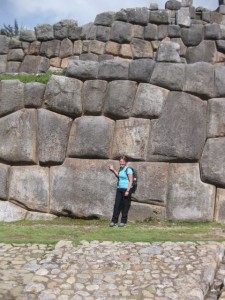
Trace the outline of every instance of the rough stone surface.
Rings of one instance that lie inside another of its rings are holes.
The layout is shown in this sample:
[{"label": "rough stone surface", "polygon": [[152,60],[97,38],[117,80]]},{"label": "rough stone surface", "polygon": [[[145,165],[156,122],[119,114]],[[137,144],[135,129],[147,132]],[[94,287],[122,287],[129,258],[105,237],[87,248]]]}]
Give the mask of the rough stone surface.
[{"label": "rough stone surface", "polygon": [[225,136],[225,98],[213,98],[208,101],[208,118],[207,137],[211,138]]},{"label": "rough stone surface", "polygon": [[62,40],[60,46],[59,57],[62,58],[68,57],[72,55],[73,53],[73,44],[71,40],[67,38],[66,38]]},{"label": "rough stone surface", "polygon": [[46,73],[49,67],[49,59],[45,57],[38,56],[32,55],[26,55],[23,61],[19,70],[19,72],[31,73],[35,74],[40,73]]},{"label": "rough stone surface", "polygon": [[165,4],[165,9],[174,10],[179,10],[181,7],[181,2],[179,1],[173,0],[169,0],[171,1],[167,1]]},{"label": "rough stone surface", "polygon": [[129,65],[129,80],[133,80],[139,82],[149,82],[155,65],[155,61],[150,59],[140,59],[136,60],[133,60]]},{"label": "rough stone surface", "polygon": [[9,48],[10,38],[4,35],[0,35],[0,53],[1,55],[8,54]]},{"label": "rough stone surface", "polygon": [[182,40],[186,46],[190,47],[191,46],[195,46],[199,45],[202,41],[204,37],[204,26],[199,24],[197,25],[192,24],[190,28],[182,28],[181,31],[181,36]]},{"label": "rough stone surface", "polygon": [[80,79],[97,79],[98,73],[99,64],[96,62],[92,62],[88,61],[88,62],[76,60],[71,60],[73,59],[69,60],[68,65],[66,69],[66,76],[79,78]]},{"label": "rough stone surface", "polygon": [[198,46],[194,47],[190,47],[187,49],[187,53],[186,58],[188,63],[190,64],[201,61],[205,62],[212,63],[215,57],[217,49],[216,48],[215,42],[210,40],[203,40]]},{"label": "rough stone surface", "polygon": [[66,19],[58,22],[53,25],[54,37],[61,40],[68,37],[69,29],[77,26],[77,21],[68,19]]},{"label": "rough stone surface", "polygon": [[144,7],[140,8],[135,7],[137,8],[134,8],[126,9],[127,18],[127,22],[130,23],[135,24],[139,24],[144,26],[148,24],[149,20],[149,12],[148,8]]},{"label": "rough stone surface", "polygon": [[180,63],[181,61],[179,54],[180,46],[178,43],[175,43],[170,41],[160,42],[159,47],[157,52],[157,56],[156,60],[159,62],[169,62]]},{"label": "rough stone surface", "polygon": [[160,63],[156,63],[151,78],[150,82],[151,84],[160,86],[166,88],[166,89],[182,91],[185,80],[185,65],[183,64],[163,63],[164,62]]},{"label": "rough stone surface", "polygon": [[111,80],[122,79],[128,79],[128,77],[129,63],[125,61],[101,61],[103,62],[99,63],[99,69],[98,78],[100,79]]},{"label": "rough stone surface", "polygon": [[167,218],[171,220],[179,220],[188,221],[192,220],[199,221],[213,221],[213,215],[215,199],[215,194],[216,190],[215,187],[202,182],[200,177],[199,164],[175,164],[171,163],[170,166],[170,172],[168,193],[167,208]]},{"label": "rough stone surface", "polygon": [[34,30],[25,29],[21,29],[20,32],[20,40],[28,42],[32,42],[36,41],[36,35]]},{"label": "rough stone surface", "polygon": [[84,116],[79,118],[75,119],[71,131],[70,136],[70,140],[68,148],[68,155],[71,157],[77,157],[100,158],[110,158],[110,149],[112,142],[115,122],[110,119],[103,116],[94,117],[90,116]]},{"label": "rough stone surface", "polygon": [[135,58],[153,58],[153,49],[151,43],[149,41],[145,41],[137,38],[133,38],[131,43],[131,47],[134,59]]},{"label": "rough stone surface", "polygon": [[81,93],[83,83],[79,80],[62,76],[52,75],[50,81],[47,83],[44,97],[47,108],[59,113],[68,115],[69,116],[80,116],[82,112]]},{"label": "rough stone surface", "polygon": [[132,201],[131,204],[131,206],[129,212],[129,219],[133,220],[134,221],[142,221],[140,222],[149,221],[161,221],[165,220],[166,216],[166,211],[165,207],[161,206],[148,204],[135,202],[136,201]]},{"label": "rough stone surface", "polygon": [[146,118],[152,118],[159,117],[161,113],[168,95],[169,91],[163,88],[149,84],[145,83],[140,83],[138,86],[137,92],[135,98],[132,111],[132,116]]},{"label": "rough stone surface", "polygon": [[24,106],[24,85],[21,81],[17,80],[2,80],[0,83],[0,116],[10,113],[23,108]]},{"label": "rough stone surface", "polygon": [[44,98],[44,94],[46,86],[45,84],[37,82],[29,82],[31,83],[26,83],[24,86],[24,99],[25,107],[36,107],[36,108],[41,106]]},{"label": "rough stone surface", "polygon": [[[112,212],[115,194],[116,180],[115,176],[110,172],[108,170],[108,166],[111,162],[108,160],[94,160],[72,159],[71,158],[65,160],[64,164],[60,166],[55,166],[50,169],[50,213],[59,213],[64,215],[80,217],[89,217],[110,218]],[[100,184],[104,189],[99,188]],[[62,201],[62,199],[67,199],[67,201]]]},{"label": "rough stone surface", "polygon": [[171,21],[171,17],[169,11],[163,10],[158,10],[154,11],[150,11],[150,16],[149,20],[150,22],[148,23],[159,24],[169,24]]},{"label": "rough stone surface", "polygon": [[0,201],[0,221],[3,222],[8,222],[24,220],[27,212],[28,211],[8,201]]},{"label": "rough stone surface", "polygon": [[105,103],[104,112],[106,115],[111,117],[114,119],[125,118],[129,117],[131,112],[133,103],[137,88],[137,86],[136,82],[132,81],[124,80],[116,80],[109,83],[108,86]]},{"label": "rough stone surface", "polygon": [[0,119],[0,158],[5,161],[12,162],[24,162],[37,163],[37,153],[36,149],[37,145],[36,134],[36,115],[35,110],[21,110],[4,117]]},{"label": "rough stone surface", "polygon": [[145,25],[144,32],[144,38],[147,40],[157,40],[158,36],[158,26],[155,24],[150,24],[148,23],[146,27]]},{"label": "rough stone surface", "polygon": [[225,186],[225,158],[223,154],[223,152],[225,145],[225,140],[224,136],[219,138],[211,138],[207,140],[204,149],[200,163],[201,168],[202,180],[204,181],[224,188]]},{"label": "rough stone surface", "polygon": [[92,115],[100,115],[102,111],[106,93],[107,87],[107,81],[101,80],[88,80],[86,81],[85,81],[83,86],[82,95],[83,109],[85,114]]},{"label": "rough stone surface", "polygon": [[38,166],[13,166],[10,171],[9,194],[9,199],[11,202],[15,202],[31,210],[43,212],[48,212],[49,198],[49,169]]},{"label": "rough stone surface", "polygon": [[178,10],[176,18],[176,23],[181,26],[188,27],[191,25],[190,11],[188,7],[182,7],[180,8],[182,9]]},{"label": "rough stone surface", "polygon": [[216,200],[215,215],[215,219],[217,222],[224,223],[225,221],[225,189],[217,188]]},{"label": "rough stone surface", "polygon": [[105,13],[101,13],[96,16],[94,23],[96,25],[111,26],[113,21],[114,21],[115,15],[115,13],[113,12],[103,12]]},{"label": "rough stone surface", "polygon": [[40,55],[45,56],[48,58],[57,57],[59,56],[60,48],[60,41],[58,40],[53,40],[49,41],[46,41],[41,43],[40,51]]},{"label": "rough stone surface", "polygon": [[113,158],[117,158],[121,156],[121,155],[125,155],[134,160],[145,160],[147,154],[147,150],[148,140],[150,129],[150,120],[144,119],[140,119],[131,117],[131,118],[123,120],[117,120],[116,123],[114,137],[112,150],[112,154]]},{"label": "rough stone surface", "polygon": [[131,24],[119,21],[114,21],[112,24],[110,35],[110,40],[120,43],[127,43],[131,42],[132,36],[132,26]]},{"label": "rough stone surface", "polygon": [[186,160],[197,160],[200,158],[206,139],[206,104],[200,99],[187,93],[179,92],[170,92],[167,99],[161,116],[154,127],[152,134],[151,140],[152,154],[156,154]]},{"label": "rough stone surface", "polygon": [[2,200],[6,200],[7,198],[7,194],[8,180],[9,168],[11,168],[7,165],[3,164],[0,163],[0,199]]},{"label": "rough stone surface", "polygon": [[215,89],[216,97],[224,97],[225,95],[225,67],[223,66],[224,67],[219,67],[215,69]]},{"label": "rough stone surface", "polygon": [[196,62],[198,63],[191,64],[186,66],[186,80],[184,86],[183,91],[189,92],[203,97],[211,98],[215,95],[214,76],[214,68],[211,64],[203,62]]},{"label": "rough stone surface", "polygon": [[44,109],[39,109],[38,112],[38,153],[39,161],[44,164],[49,163],[61,163],[64,161],[69,137],[69,133],[72,121],[70,118],[49,111]]},{"label": "rough stone surface", "polygon": [[7,62],[7,55],[0,55],[0,73],[5,73],[6,72]]},{"label": "rough stone surface", "polygon": [[7,56],[8,61],[22,61],[24,57],[24,51],[21,49],[10,49],[8,53],[8,58]]},{"label": "rough stone surface", "polygon": [[43,41],[51,40],[55,38],[54,37],[53,26],[49,24],[41,24],[43,25],[39,25],[36,27],[35,28],[36,35],[38,40]]}]

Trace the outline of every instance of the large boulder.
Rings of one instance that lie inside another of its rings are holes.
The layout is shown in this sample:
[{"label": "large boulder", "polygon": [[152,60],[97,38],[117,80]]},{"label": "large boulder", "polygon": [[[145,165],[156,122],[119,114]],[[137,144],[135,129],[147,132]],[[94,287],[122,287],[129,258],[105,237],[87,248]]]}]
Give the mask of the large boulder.
[{"label": "large boulder", "polygon": [[0,159],[10,162],[37,163],[37,150],[36,148],[37,144],[36,129],[37,125],[36,118],[36,114],[35,110],[31,109],[32,110],[21,110],[1,118],[0,121]]},{"label": "large boulder", "polygon": [[21,81],[17,80],[2,80],[0,83],[0,116],[10,113],[23,108],[24,106],[24,85]]},{"label": "large boulder", "polygon": [[185,65],[183,64],[166,63],[160,62],[162,63],[156,63],[151,78],[150,83],[154,85],[157,85],[163,87],[167,89],[174,90],[182,91],[185,80]]},{"label": "large boulder", "polygon": [[63,39],[68,37],[69,29],[77,26],[77,21],[68,19],[66,19],[58,22],[53,25],[54,37],[54,38],[62,40]]},{"label": "large boulder", "polygon": [[137,171],[138,179],[138,185],[137,189],[133,195],[132,193],[132,199],[138,202],[158,205],[165,206],[167,201],[168,182],[169,178],[169,163],[151,162],[153,163],[145,162],[129,162],[128,165],[132,167]]},{"label": "large boulder", "polygon": [[0,162],[0,199],[3,200],[7,200],[7,195],[8,179],[9,171],[10,167],[8,165],[2,164]]},{"label": "large boulder", "polygon": [[55,39],[54,38],[53,26],[49,24],[41,24],[43,25],[38,25],[35,29],[37,40],[44,41]]},{"label": "large boulder", "polygon": [[131,42],[131,46],[132,52],[134,58],[153,58],[154,55],[152,46],[150,41],[146,41],[138,38],[133,38]]},{"label": "large boulder", "polygon": [[182,27],[190,27],[191,23],[190,11],[189,7],[182,7],[177,11],[176,18],[176,24]]},{"label": "large boulder", "polygon": [[180,221],[213,221],[213,216],[215,201],[215,195],[216,191],[215,187],[202,182],[200,178],[199,164],[175,164],[171,163],[170,166],[170,171],[168,192],[167,207],[167,217],[169,220]]},{"label": "large boulder", "polygon": [[208,118],[207,137],[211,137],[209,138],[216,137],[225,136],[225,98],[213,98],[208,101]]},{"label": "large boulder", "polygon": [[63,165],[51,167],[50,172],[50,212],[63,215],[87,218],[95,218],[97,217],[101,219],[110,218],[112,214],[117,180],[113,173],[108,171],[108,165],[113,162],[109,160],[74,159],[70,158],[65,161]]},{"label": "large boulder", "polygon": [[225,189],[217,188],[216,200],[215,215],[215,221],[223,223],[225,223]]},{"label": "large boulder", "polygon": [[81,94],[83,83],[79,80],[62,76],[52,75],[51,78],[47,84],[45,93],[44,97],[45,101],[45,105],[50,109],[56,112],[70,116],[80,116],[82,112]]},{"label": "large boulder", "polygon": [[70,56],[73,54],[73,44],[71,40],[67,38],[66,38],[61,41],[59,56],[61,58],[69,57]]},{"label": "large boulder", "polygon": [[144,7],[138,8],[137,7],[135,8],[126,9],[127,18],[127,22],[130,23],[134,24],[147,25],[149,21],[149,9],[146,7]]},{"label": "large boulder", "polygon": [[170,92],[167,99],[162,113],[154,127],[154,131],[151,134],[151,148],[152,154],[161,155],[168,157],[173,157],[178,160],[195,161],[200,158],[206,139],[206,127],[207,123],[206,118],[206,104],[201,99],[189,94],[181,92]]},{"label": "large boulder", "polygon": [[24,57],[24,55],[25,55],[23,50],[21,49],[10,49],[8,53],[8,61],[22,61]]},{"label": "large boulder", "polygon": [[41,107],[44,98],[44,94],[46,86],[45,84],[37,82],[29,82],[31,83],[26,83],[24,87],[24,97],[25,107],[33,107],[38,108],[36,107]]},{"label": "large boulder", "polygon": [[139,82],[150,82],[150,79],[155,65],[155,61],[151,59],[147,59],[147,58],[145,59],[139,59],[131,61],[129,65],[129,80],[133,80]]},{"label": "large boulder", "polygon": [[165,9],[174,10],[179,10],[181,7],[181,2],[179,1],[173,0],[169,0],[171,1],[167,1],[165,4]]},{"label": "large boulder", "polygon": [[184,86],[183,91],[198,95],[204,97],[208,98],[212,98],[215,94],[214,73],[214,68],[211,64],[204,62],[196,62],[198,63],[191,64],[186,66],[186,78]]},{"label": "large boulder", "polygon": [[200,163],[201,168],[202,180],[204,181],[224,188],[225,186],[225,158],[224,154],[225,144],[225,137],[221,137],[219,138],[212,138],[208,139],[205,145],[204,149]]},{"label": "large boulder", "polygon": [[49,59],[45,57],[38,56],[32,55],[26,55],[20,67],[19,72],[31,73],[34,74],[40,73],[44,73],[48,71],[50,65],[49,63]]},{"label": "large boulder", "polygon": [[224,67],[219,67],[215,69],[215,91],[216,97],[224,97],[225,95],[225,67],[223,66]]},{"label": "large boulder", "polygon": [[133,103],[137,88],[137,86],[136,82],[132,81],[124,80],[116,80],[109,83],[108,86],[105,103],[104,112],[106,115],[116,119],[129,117],[131,112]]},{"label": "large boulder", "polygon": [[157,40],[158,38],[158,26],[156,24],[152,24],[148,23],[147,26],[144,27],[144,39],[147,40]]},{"label": "large boulder", "polygon": [[96,15],[94,23],[96,25],[111,26],[115,18],[115,13],[113,12],[105,12],[101,13],[97,15]]},{"label": "large boulder", "polygon": [[99,62],[89,61],[74,60],[70,59],[68,62],[68,64],[66,70],[65,69],[66,76],[79,78],[80,79],[97,79],[98,75]]},{"label": "large boulder", "polygon": [[131,205],[129,212],[129,221],[135,221],[139,222],[150,221],[165,221],[166,217],[166,208],[162,206],[152,205],[150,204],[140,203],[133,201],[132,200]]},{"label": "large boulder", "polygon": [[57,57],[59,56],[60,48],[60,41],[55,39],[54,40],[42,42],[41,44],[40,51],[40,55],[44,56],[48,58]]},{"label": "large boulder", "polygon": [[10,38],[4,35],[0,35],[0,55],[8,54],[9,48]]},{"label": "large boulder", "polygon": [[217,40],[220,39],[220,26],[221,25],[213,23],[215,24],[206,24],[205,27],[205,39],[213,39]]},{"label": "large boulder", "polygon": [[215,41],[209,40],[203,40],[198,46],[192,47],[188,47],[186,57],[187,61],[189,64],[202,61],[204,62],[213,63],[214,60],[217,52]]},{"label": "large boulder", "polygon": [[112,142],[115,122],[112,120],[103,116],[84,116],[79,118],[75,119],[71,131],[70,135],[70,139],[68,149],[68,155],[71,157],[77,157],[100,158],[109,158],[110,154],[110,147]]},{"label": "large boulder", "polygon": [[15,166],[11,168],[11,173],[9,185],[9,201],[17,203],[21,206],[30,210],[44,212],[48,212],[49,204],[49,169],[38,166]]},{"label": "large boulder", "polygon": [[114,21],[112,24],[110,35],[110,40],[120,43],[130,43],[133,36],[132,25],[129,23],[127,23],[119,21]]},{"label": "large boulder", "polygon": [[125,61],[114,61],[111,60],[107,61],[103,61],[100,63],[99,64],[99,69],[98,78],[101,79],[109,80],[124,79],[128,79],[128,77],[129,63]]},{"label": "large boulder", "polygon": [[97,25],[96,38],[99,41],[107,42],[109,40],[111,28],[109,27],[99,25],[98,27]]},{"label": "large boulder", "polygon": [[83,107],[84,114],[93,115],[100,115],[102,111],[106,93],[107,87],[107,81],[101,80],[88,80],[84,82],[82,93]]},{"label": "large boulder", "polygon": [[169,91],[163,88],[146,83],[140,83],[138,87],[133,106],[132,112],[132,116],[146,118],[152,118],[159,117],[161,113],[168,95]]},{"label": "large boulder", "polygon": [[156,60],[159,62],[167,62],[180,63],[181,61],[181,59],[179,53],[180,49],[180,45],[177,43],[176,43],[169,41],[164,41],[159,44],[159,48],[158,48]]},{"label": "large boulder", "polygon": [[136,118],[131,118],[123,120],[117,120],[116,123],[114,136],[112,150],[112,154],[113,158],[117,158],[121,156],[121,155],[125,155],[133,160],[140,160],[142,161],[146,159],[147,152],[148,140],[150,129],[150,120],[146,119]]},{"label": "large boulder", "polygon": [[12,222],[24,220],[26,216],[27,212],[27,210],[7,201],[0,201],[0,221],[3,222]]},{"label": "large boulder", "polygon": [[38,112],[38,154],[39,160],[42,164],[51,163],[58,164],[63,162],[65,158],[68,141],[69,137],[69,133],[72,121],[71,119],[65,116],[43,109],[39,109]]},{"label": "large boulder", "polygon": [[7,64],[7,55],[0,55],[0,73],[5,73],[6,72]]},{"label": "large boulder", "polygon": [[191,46],[196,46],[200,44],[200,43],[204,38],[204,26],[200,24],[196,25],[197,24],[192,24],[190,28],[182,28],[181,32],[181,36],[182,40],[186,46],[190,47]]},{"label": "large boulder", "polygon": [[32,42],[36,41],[36,35],[34,30],[25,29],[21,29],[20,32],[20,39],[21,41]]},{"label": "large boulder", "polygon": [[171,13],[169,11],[163,10],[151,10],[150,13],[149,23],[158,24],[170,24],[171,22]]}]

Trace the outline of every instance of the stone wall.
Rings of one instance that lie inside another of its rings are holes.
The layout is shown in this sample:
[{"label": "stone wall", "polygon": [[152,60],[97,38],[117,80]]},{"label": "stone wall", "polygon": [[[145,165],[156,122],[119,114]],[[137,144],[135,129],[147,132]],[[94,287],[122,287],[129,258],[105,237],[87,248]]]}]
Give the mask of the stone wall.
[{"label": "stone wall", "polygon": [[[129,220],[151,220],[214,221],[224,222],[225,216],[225,71],[224,62],[216,63],[212,60],[203,60],[212,52],[212,57],[218,56],[218,40],[201,40],[200,44],[205,47],[191,46],[186,51],[194,50],[189,56],[181,56],[179,43],[167,39],[160,42],[154,57],[141,57],[131,60],[117,60],[88,61],[69,58],[64,76],[52,75],[47,85],[33,82],[24,84],[17,80],[0,80],[0,221],[9,221],[27,219],[48,219],[63,215],[72,217],[110,219],[113,207],[117,180],[108,169],[109,164],[119,167],[118,158],[122,153],[130,158],[129,164],[137,169],[139,179],[138,190],[133,194]],[[165,16],[173,15],[174,9],[163,10],[133,9],[114,14],[106,13],[96,17],[94,28],[98,26],[98,22],[109,22],[109,15],[113,15],[113,24],[123,21],[114,18],[124,18],[132,23],[148,20],[164,20]],[[221,34],[224,25],[215,23],[203,25],[201,20],[196,28],[204,28],[203,33],[215,31],[220,38],[219,44],[224,43]],[[192,39],[196,32],[193,27],[170,24],[183,32],[187,29],[187,38]],[[221,13],[205,11],[202,16],[221,16]],[[179,13],[186,7],[180,7],[174,15],[177,23]],[[36,55],[40,64],[49,58]],[[168,1],[165,5],[178,5],[179,1]],[[33,64],[32,56],[26,55],[20,67],[27,58]],[[2,40],[7,38],[1,36],[0,49],[5,48]],[[165,23],[166,30],[173,27]],[[161,25],[152,24],[159,30]],[[183,0],[182,5],[191,3]],[[195,59],[195,52],[201,60]],[[211,52],[210,44],[215,49]],[[225,5],[221,2],[220,9]],[[193,11],[188,6],[188,12]],[[121,37],[123,33],[116,32]],[[127,26],[128,22],[122,22]]]},{"label": "stone wall", "polygon": [[[182,62],[193,63],[200,61],[224,65],[225,59],[225,0],[219,1],[218,10],[213,12],[202,8],[196,8],[192,6],[192,0],[186,0],[178,1],[166,1],[165,10],[158,9],[157,5],[152,4],[150,7],[123,9],[117,12],[107,12],[97,15],[94,21],[81,27],[73,20],[62,20],[53,25],[47,24],[38,25],[34,30],[21,30],[19,39],[11,39],[0,35],[0,73],[11,72],[41,73],[50,70],[60,70],[66,67],[69,59],[89,60],[100,62],[106,60],[130,60],[144,58],[154,59],[160,61],[167,59],[161,53],[163,47],[167,47],[169,52],[171,46],[161,44],[162,41],[170,41],[175,43]],[[178,57],[170,57],[171,62],[177,61]]]}]

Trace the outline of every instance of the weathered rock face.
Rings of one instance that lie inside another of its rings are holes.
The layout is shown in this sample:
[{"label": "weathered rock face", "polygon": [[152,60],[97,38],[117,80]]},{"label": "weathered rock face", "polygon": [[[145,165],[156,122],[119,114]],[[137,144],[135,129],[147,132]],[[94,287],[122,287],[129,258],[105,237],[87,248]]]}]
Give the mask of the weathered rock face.
[{"label": "weathered rock face", "polygon": [[171,220],[180,220],[187,221],[191,220],[200,221],[213,221],[213,214],[215,198],[215,187],[202,182],[200,176],[199,168],[198,164],[170,164],[170,172],[168,193],[167,208],[167,218]]}]

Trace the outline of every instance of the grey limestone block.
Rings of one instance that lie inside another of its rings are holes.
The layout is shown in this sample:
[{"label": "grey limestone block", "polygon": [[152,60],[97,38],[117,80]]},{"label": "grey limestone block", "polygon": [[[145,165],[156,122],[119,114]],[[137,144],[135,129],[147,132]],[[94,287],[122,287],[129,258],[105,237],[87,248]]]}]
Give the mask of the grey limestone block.
[{"label": "grey limestone block", "polygon": [[7,200],[8,194],[8,182],[9,172],[10,166],[0,163],[0,199],[3,200]]},{"label": "grey limestone block", "polygon": [[156,60],[159,62],[181,63],[181,59],[179,53],[180,49],[180,45],[177,43],[169,41],[165,41],[160,43],[158,48],[157,53]]},{"label": "grey limestone block", "polygon": [[114,159],[120,157],[121,155],[125,155],[133,160],[137,160],[142,161],[146,160],[148,141],[150,130],[150,120],[146,119],[136,118],[131,117],[131,118],[123,120],[117,120],[116,123],[114,136],[112,150],[112,156]]},{"label": "grey limestone block", "polygon": [[65,159],[69,136],[72,120],[68,117],[49,111],[45,109],[38,109],[38,154],[39,162],[43,164],[56,164],[63,163],[64,159]]},{"label": "grey limestone block", "polygon": [[84,82],[84,83],[82,91],[82,98],[83,108],[84,114],[91,115],[100,115],[102,111],[106,93],[107,87],[107,81],[101,80],[88,80]]},{"label": "grey limestone block", "polygon": [[183,27],[190,27],[191,23],[191,20],[190,11],[189,7],[182,7],[177,11],[176,18],[176,24]]},{"label": "grey limestone block", "polygon": [[109,158],[113,136],[115,123],[114,121],[110,119],[103,116],[82,116],[82,117],[75,119],[72,126],[70,136],[68,148],[68,156],[71,157],[102,158]]},{"label": "grey limestone block", "polygon": [[181,36],[182,40],[186,46],[191,47],[196,46],[200,44],[204,38],[204,26],[200,24],[197,25],[193,24],[195,25],[191,25],[190,28],[182,28],[181,31]]},{"label": "grey limestone block", "polygon": [[0,55],[0,73],[5,73],[6,72],[7,64],[7,55]]},{"label": "grey limestone block", "polygon": [[225,67],[223,66],[221,67],[215,68],[215,91],[216,97],[224,97],[225,95]]},{"label": "grey limestone block", "polygon": [[202,178],[203,181],[208,183],[213,184],[219,187],[225,187],[225,158],[224,153],[225,141],[225,137],[221,137],[217,138],[209,138],[206,142],[200,163]]},{"label": "grey limestone block", "polygon": [[71,40],[67,38],[66,38],[62,40],[60,46],[59,57],[61,58],[63,58],[67,57],[72,56],[73,52],[73,44]]},{"label": "grey limestone block", "polygon": [[46,107],[49,109],[59,113],[74,117],[80,116],[82,113],[82,109],[81,94],[83,83],[79,80],[74,78],[70,78],[63,76],[52,75],[48,83],[47,82],[44,98]]},{"label": "grey limestone block", "polygon": [[0,35],[0,55],[8,54],[9,48],[10,38],[4,35]]},{"label": "grey limestone block", "polygon": [[185,81],[185,65],[176,63],[177,64],[171,63],[159,62],[155,64],[155,65],[150,81],[151,84],[166,88],[166,89],[182,91]]},{"label": "grey limestone block", "polygon": [[146,59],[139,59],[131,61],[129,65],[129,80],[133,80],[139,82],[150,82],[150,80],[153,70],[154,70],[155,62],[154,60],[145,58]]},{"label": "grey limestone block", "polygon": [[25,218],[27,220],[35,221],[39,220],[46,221],[50,221],[57,218],[57,216],[52,214],[39,212],[28,211]]},{"label": "grey limestone block", "polygon": [[41,43],[40,51],[40,55],[45,56],[48,58],[57,57],[59,56],[60,48],[60,41],[55,39],[50,41],[45,41]]},{"label": "grey limestone block", "polygon": [[49,168],[46,168],[38,166],[15,166],[11,168],[9,186],[9,201],[16,203],[18,203],[23,206],[30,210],[42,212],[48,212],[49,202]]},{"label": "grey limestone block", "polygon": [[[62,215],[87,218],[97,217],[101,219],[109,219],[112,213],[117,180],[113,173],[109,171],[109,164],[114,163],[110,160],[79,159],[67,158],[63,165],[59,166],[50,167],[50,213],[54,213]],[[63,202],[62,199],[66,199]]]},{"label": "grey limestone block", "polygon": [[9,42],[9,49],[18,49],[22,48],[23,43],[20,39],[19,41],[18,38],[14,37],[12,37]]},{"label": "grey limestone block", "polygon": [[49,24],[41,24],[43,25],[38,25],[35,29],[37,40],[44,41],[55,39],[54,38],[53,26]]},{"label": "grey limestone block", "polygon": [[137,171],[138,177],[138,186],[136,192],[132,196],[132,200],[133,200],[139,203],[153,204],[162,206],[166,206],[169,176],[169,163],[159,162],[129,162],[127,165],[132,167]]},{"label": "grey limestone block", "polygon": [[130,44],[131,45],[132,53],[134,58],[150,58],[152,59],[154,55],[153,49],[150,41],[146,41],[141,39],[135,38],[133,38]]},{"label": "grey limestone block", "polygon": [[18,73],[19,70],[21,65],[21,62],[15,61],[8,61],[7,63],[7,67],[6,69],[7,73]]},{"label": "grey limestone block", "polygon": [[196,95],[208,98],[210,98],[214,97],[215,93],[214,72],[214,68],[211,64],[204,62],[197,62],[195,63],[186,65],[186,78],[184,86],[183,91],[192,93]]},{"label": "grey limestone block", "polygon": [[148,119],[149,118],[155,118],[159,117],[162,111],[169,92],[169,90],[156,86],[146,83],[140,83],[138,87],[133,106],[132,112],[132,116],[136,117],[140,117]]},{"label": "grey limestone block", "polygon": [[7,56],[8,61],[22,61],[25,55],[23,50],[21,49],[10,49],[8,53],[8,58]]},{"label": "grey limestone block", "polygon": [[0,119],[0,159],[8,162],[33,163],[37,163],[37,137],[36,130],[37,126],[36,117],[36,113],[34,109],[28,110],[20,110],[16,112],[10,114]]},{"label": "grey limestone block", "polygon": [[23,220],[25,219],[27,212],[27,210],[8,201],[0,201],[0,221],[5,222],[13,222]]},{"label": "grey limestone block", "polygon": [[67,67],[65,71],[66,76],[73,77],[75,77],[79,79],[85,79],[83,80],[92,79],[97,79],[98,77],[99,63],[95,61],[86,61],[72,60],[72,59],[68,61],[68,63]]},{"label": "grey limestone block", "polygon": [[124,80],[128,79],[128,77],[129,63],[125,61],[116,61],[106,60],[108,61],[103,61],[99,63],[98,79],[109,80]]},{"label": "grey limestone block", "polygon": [[148,23],[147,26],[144,27],[144,39],[147,40],[157,40],[158,38],[158,26],[155,24]]},{"label": "grey limestone block", "polygon": [[207,132],[207,137],[213,138],[214,137],[218,137],[225,136],[225,98],[213,98],[208,101],[208,115],[207,113],[208,118],[207,123],[208,121]]},{"label": "grey limestone block", "polygon": [[215,216],[215,221],[217,222],[224,223],[225,221],[225,189],[217,188],[216,199]]},{"label": "grey limestone block", "polygon": [[217,40],[220,39],[220,25],[218,24],[207,24],[204,26],[205,30],[205,39],[213,39]]},{"label": "grey limestone block", "polygon": [[167,1],[165,4],[165,9],[174,10],[179,10],[181,7],[181,2],[179,1],[173,0],[169,0],[171,1]]},{"label": "grey limestone block", "polygon": [[199,166],[197,163],[193,164],[185,163],[187,164],[180,164],[172,163],[171,165],[170,163],[168,195],[167,204],[167,219],[177,221],[175,220],[184,221],[213,221],[213,214],[215,203],[215,195],[216,191],[215,186],[207,184],[201,181],[200,174]]},{"label": "grey limestone block", "polygon": [[33,74],[44,73],[48,70],[50,65],[49,60],[48,58],[39,56],[31,55],[26,55],[20,67],[19,72],[31,73]]},{"label": "grey limestone block", "polygon": [[176,158],[177,160],[190,161],[197,161],[200,159],[206,139],[206,127],[207,123],[206,116],[206,103],[199,98],[183,92],[170,92],[168,96],[160,118],[157,121],[151,134],[151,146],[150,148],[153,154]]},{"label": "grey limestone block", "polygon": [[108,86],[105,102],[104,110],[104,114],[114,119],[127,118],[129,117],[132,109],[133,103],[137,88],[137,83],[133,81],[123,80],[116,80],[109,83]]},{"label": "grey limestone block", "polygon": [[86,40],[94,40],[96,39],[97,27],[96,25],[92,24],[86,34]]},{"label": "grey limestone block", "polygon": [[36,35],[34,30],[25,29],[21,29],[20,31],[20,35],[19,37],[21,41],[33,42],[37,40]]},{"label": "grey limestone block", "polygon": [[24,106],[24,83],[18,80],[14,79],[12,80],[2,80],[0,83],[0,116],[10,113],[23,108]]},{"label": "grey limestone block", "polygon": [[198,46],[192,47],[188,47],[186,57],[188,65],[196,62],[200,62],[202,61],[204,62],[213,63],[214,58],[217,52],[215,41],[209,40],[203,40]]},{"label": "grey limestone block", "polygon": [[97,15],[96,16],[94,23],[96,25],[111,26],[115,18],[115,13],[113,12],[105,12],[101,13]]},{"label": "grey limestone block", "polygon": [[41,107],[44,97],[45,90],[46,86],[47,85],[42,83],[36,82],[29,82],[31,83],[26,83],[24,86],[24,97],[25,107],[37,107],[35,108]]},{"label": "grey limestone block", "polygon": [[81,36],[82,27],[74,26],[76,25],[72,25],[68,27],[68,37],[69,39],[74,41],[75,40],[80,40]]},{"label": "grey limestone block", "polygon": [[82,61],[87,61],[87,63],[92,62],[98,62],[98,55],[93,53],[84,53],[80,55],[79,60]]},{"label": "grey limestone block", "polygon": [[58,22],[53,25],[54,38],[56,39],[60,39],[61,40],[65,38],[68,38],[69,28],[77,26],[77,21],[68,19],[66,19]]},{"label": "grey limestone block", "polygon": [[217,40],[216,42],[217,48],[220,52],[225,53],[225,41],[223,40]]},{"label": "grey limestone block", "polygon": [[130,23],[143,25],[143,26],[148,24],[149,20],[149,9],[145,7],[142,7],[140,8],[137,7],[135,8],[126,9],[127,17],[127,22]]},{"label": "grey limestone block", "polygon": [[163,10],[151,10],[150,13],[149,23],[158,24],[170,24],[171,22],[171,15],[169,11]]},{"label": "grey limestone block", "polygon": [[133,35],[132,25],[129,23],[127,23],[119,21],[114,21],[112,24],[110,35],[110,40],[120,43],[127,43],[131,42]]},{"label": "grey limestone block", "polygon": [[166,218],[166,208],[162,206],[135,202],[136,201],[132,201],[132,203],[131,207],[129,211],[129,220],[134,221],[140,222],[149,221],[164,221]]},{"label": "grey limestone block", "polygon": [[172,25],[168,25],[168,35],[170,38],[181,37],[181,28],[180,26],[175,24],[170,24]]},{"label": "grey limestone block", "polygon": [[96,39],[100,41],[107,42],[109,40],[111,28],[110,27],[98,25],[97,28],[96,35]]},{"label": "grey limestone block", "polygon": [[86,37],[94,24],[95,23],[91,22],[87,24],[86,24],[83,26],[82,27],[80,35],[80,39],[83,40],[87,39],[86,38]]}]

